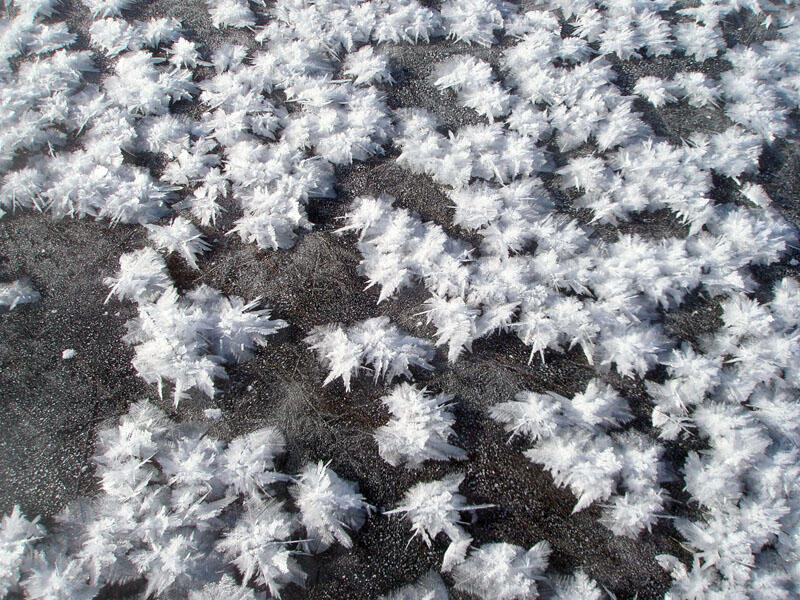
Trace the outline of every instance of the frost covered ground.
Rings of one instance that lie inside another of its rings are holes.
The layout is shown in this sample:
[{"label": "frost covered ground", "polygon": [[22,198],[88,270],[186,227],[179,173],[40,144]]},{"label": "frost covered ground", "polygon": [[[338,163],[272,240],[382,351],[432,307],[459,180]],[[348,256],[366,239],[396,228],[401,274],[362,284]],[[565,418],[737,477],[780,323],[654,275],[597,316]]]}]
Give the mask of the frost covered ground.
[{"label": "frost covered ground", "polygon": [[800,28],[794,3],[559,0],[518,4],[485,0],[326,2],[27,0],[5,6],[0,41],[0,397],[0,596],[35,598],[333,598],[784,599],[800,597],[800,370],[800,287],[798,283]]}]

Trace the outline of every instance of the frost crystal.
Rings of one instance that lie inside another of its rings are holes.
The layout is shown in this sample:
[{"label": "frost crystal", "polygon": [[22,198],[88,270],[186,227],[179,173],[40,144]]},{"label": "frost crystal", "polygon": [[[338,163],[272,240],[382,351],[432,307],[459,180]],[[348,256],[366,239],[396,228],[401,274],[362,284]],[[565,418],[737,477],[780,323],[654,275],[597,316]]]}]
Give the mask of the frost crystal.
[{"label": "frost crystal", "polygon": [[236,565],[245,583],[254,578],[258,584],[267,586],[273,596],[279,597],[281,588],[290,583],[302,584],[305,577],[292,555],[287,543],[294,529],[293,519],[283,509],[280,503],[266,503],[256,500],[252,500],[246,505],[244,514],[234,527],[225,533],[223,539],[217,543],[217,549]]},{"label": "frost crystal", "polygon": [[462,104],[473,109],[477,112],[490,118],[502,117],[508,113],[511,107],[511,97],[499,83],[493,81],[493,76],[489,65],[469,56],[453,58],[438,65],[435,70],[435,78],[434,85],[440,89],[450,88],[457,92],[459,100]]},{"label": "frost crystal", "polygon": [[245,0],[207,0],[209,7],[209,12],[212,18],[212,23],[214,27],[221,28],[227,27],[240,28],[255,26],[255,17]]},{"label": "frost crystal", "polygon": [[472,594],[482,600],[512,600],[518,598],[534,599],[538,597],[536,580],[540,579],[546,568],[551,550],[547,541],[541,541],[527,551],[516,545],[505,543],[492,543],[473,549],[467,559],[452,571],[456,589]]},{"label": "frost crystal", "polygon": [[506,2],[493,0],[448,0],[442,4],[441,13],[444,26],[449,30],[451,37],[468,44],[473,43],[483,46],[489,46],[497,42],[493,32],[503,27],[505,15],[510,12],[510,7]]},{"label": "frost crystal", "polygon": [[[100,428],[94,462],[102,491],[95,497],[77,500],[56,516],[50,540],[42,549],[30,547],[45,533],[37,523],[26,521],[17,508],[0,522],[0,538],[4,545],[7,575],[0,579],[3,592],[14,590],[22,570],[21,586],[30,598],[93,598],[105,585],[129,583],[141,577],[147,581],[146,595],[177,595],[203,599],[214,590],[231,592],[230,598],[249,599],[252,594],[225,575],[225,556],[238,568],[247,581],[254,578],[276,595],[288,582],[302,583],[303,575],[293,558],[290,536],[294,528],[293,518],[276,503],[265,503],[252,485],[266,486],[274,455],[282,451],[282,438],[272,429],[257,431],[226,444],[207,435],[204,426],[185,423],[179,426],[146,400],[133,404],[117,424]],[[243,495],[244,509],[232,502]]]},{"label": "frost crystal", "polygon": [[347,56],[344,66],[344,74],[354,78],[355,85],[361,85],[373,83],[394,83],[386,58],[380,55],[375,54],[372,46],[365,46],[358,51]]},{"label": "frost crystal", "polygon": [[579,598],[582,600],[602,600],[603,594],[595,581],[588,577],[582,570],[579,570],[569,577],[558,578],[555,582],[555,594],[552,600],[575,600]]},{"label": "frost crystal", "polygon": [[189,221],[181,217],[177,217],[168,225],[163,226],[155,225],[146,225],[150,233],[149,237],[155,246],[168,252],[178,252],[189,264],[192,268],[197,269],[196,257],[201,253],[212,248],[202,238],[201,232]]},{"label": "frost crystal", "polygon": [[426,460],[446,460],[451,459],[462,460],[466,458],[466,454],[462,449],[447,443],[448,438],[455,435],[452,429],[455,419],[447,408],[452,397],[445,394],[434,396],[407,383],[401,383],[382,399],[383,404],[388,408],[392,416],[387,424],[377,429],[374,435],[378,444],[380,456],[394,467],[403,464],[410,468],[417,468]]},{"label": "frost crystal", "polygon": [[356,531],[360,529],[372,508],[358,492],[357,484],[342,479],[323,462],[307,464],[298,476],[295,485],[290,489],[301,514],[301,521],[311,541],[308,545],[315,551],[320,552],[328,548],[332,543],[337,542],[346,548],[352,547],[352,541],[346,531],[348,529]]},{"label": "frost crystal", "polygon": [[392,591],[388,594],[380,597],[379,600],[448,600],[449,596],[446,586],[439,575],[435,571],[431,571],[417,582]]},{"label": "frost crystal", "polygon": [[94,17],[121,16],[123,10],[130,8],[136,2],[133,0],[80,0],[92,13]]},{"label": "frost crystal", "polygon": [[61,555],[57,556],[53,559],[38,551],[33,555],[29,569],[29,575],[20,583],[29,598],[43,598],[57,600],[90,600],[96,596],[99,590],[97,586],[91,584],[81,562]]},{"label": "frost crystal", "polygon": [[[795,598],[798,584],[800,408],[800,311],[796,275],[797,230],[785,217],[781,163],[792,156],[800,94],[800,28],[793,3],[769,1],[559,0],[522,6],[500,0],[418,0],[206,1],[207,18],[134,20],[137,0],[82,0],[80,10],[49,0],[7,1],[0,31],[0,213],[12,231],[40,218],[91,218],[149,231],[152,246],[180,254],[191,268],[208,267],[199,254],[210,249],[188,215],[209,234],[224,222],[228,232],[280,259],[335,208],[337,178],[366,182],[362,194],[394,189],[399,198],[358,196],[344,216],[340,246],[360,252],[359,272],[387,311],[425,314],[457,377],[482,357],[464,355],[491,333],[516,336],[543,365],[505,367],[551,375],[565,361],[594,374],[586,388],[572,397],[527,391],[489,408],[490,416],[530,446],[525,454],[575,495],[575,511],[598,503],[599,522],[615,534],[635,538],[670,512],[663,447],[646,431],[641,410],[652,402],[653,435],[665,440],[698,439],[675,474],[695,509],[674,524],[691,559],[658,558],[674,580],[669,598]],[[147,593],[179,598],[254,598],[251,583],[274,594],[303,579],[292,555],[305,545],[352,544],[368,506],[355,488],[321,464],[310,464],[294,479],[275,470],[286,439],[268,426],[224,444],[197,424],[174,425],[148,403],[135,403],[115,426],[100,426],[96,447],[97,497],[75,502],[54,519],[53,533],[45,543],[15,509],[0,528],[0,594],[81,599],[144,579]],[[212,398],[228,364],[245,359],[287,324],[253,302],[203,286],[179,292],[156,249],[146,248],[121,256],[119,272],[106,279],[112,297],[137,303],[124,340],[134,346],[134,367],[147,382],[172,385],[175,405],[193,390]],[[452,535],[440,570],[452,572],[456,590],[487,598],[535,597],[547,553],[490,543],[466,556],[472,541],[460,528],[458,484],[441,482],[402,502],[416,536]],[[363,369],[386,384],[432,366],[433,347],[378,318],[347,326],[318,323],[306,340],[328,371],[325,383],[341,377],[346,391]],[[381,392],[391,419],[374,434],[381,457],[395,465],[464,458],[466,452],[448,443],[455,424],[445,397],[405,384]],[[551,577],[555,597],[598,598],[598,587],[580,570],[568,578]],[[394,598],[446,598],[445,584],[432,575],[421,583],[396,590]],[[0,307],[38,300],[30,285],[16,281],[0,284]],[[297,520],[269,498],[283,495],[287,481],[301,510]],[[403,168],[433,195],[424,203],[409,196]],[[633,410],[607,382],[648,394]],[[719,322],[689,337],[680,326],[704,315]],[[222,408],[202,405],[207,427],[223,427]],[[410,49],[446,36],[454,43]],[[246,579],[239,587],[227,557]],[[301,523],[309,539],[292,540]]]},{"label": "frost crystal", "polygon": [[610,510],[603,518],[603,523],[618,535],[636,536],[643,528],[650,529],[663,505],[663,493],[658,484],[664,478],[658,466],[662,448],[632,435],[625,435],[619,440],[614,440],[602,430],[621,426],[633,419],[628,404],[613,388],[593,380],[589,382],[585,391],[577,394],[570,400],[552,392],[545,394],[522,392],[513,401],[496,404],[490,410],[490,416],[505,425],[506,432],[527,437],[535,446],[524,454],[532,461],[544,465],[558,485],[568,485],[579,499],[572,511],[580,511],[595,501],[608,499],[616,490],[618,481],[626,491],[623,496],[613,496]]},{"label": "frost crystal", "polygon": [[400,505],[384,514],[405,513],[404,517],[411,522],[414,537],[419,535],[428,547],[440,533],[444,533],[453,542],[458,542],[468,537],[466,533],[460,526],[460,513],[489,507],[492,505],[467,505],[465,497],[458,493],[458,489],[464,478],[464,474],[454,474],[442,480],[418,483],[406,492]]},{"label": "frost crystal", "polygon": [[160,394],[164,380],[173,381],[175,386],[173,395],[176,407],[190,388],[196,388],[212,398],[215,392],[214,379],[226,377],[222,364],[246,359],[255,345],[265,345],[267,337],[287,325],[283,320],[269,320],[269,310],[254,310],[258,300],[246,303],[239,297],[228,298],[205,284],[181,297],[172,286],[163,260],[155,251],[146,248],[121,256],[119,274],[114,278],[107,278],[104,282],[112,288],[107,300],[115,293],[120,299],[131,298],[138,303],[138,317],[126,322],[128,332],[123,340],[135,346],[136,355],[132,362],[140,376],[149,383],[157,383]]},{"label": "frost crystal", "polygon": [[0,283],[0,306],[9,308],[7,310],[12,310],[20,304],[33,303],[38,301],[41,296],[30,284],[22,280],[17,280],[10,283]]},{"label": "frost crystal", "polygon": [[20,577],[20,571],[25,555],[36,541],[44,536],[44,528],[38,524],[38,517],[29,522],[22,513],[19,506],[15,505],[11,513],[3,516],[0,522],[0,568],[0,595],[5,595],[16,588]]},{"label": "frost crystal", "polygon": [[224,452],[221,462],[220,479],[234,494],[245,494],[250,497],[257,498],[268,492],[272,484],[283,479],[281,475],[275,471],[275,458],[285,450],[285,440],[282,434],[273,428],[266,427],[232,440]]},{"label": "frost crystal", "polygon": [[663,81],[656,77],[650,76],[646,76],[638,79],[634,87],[634,93],[640,95],[657,108],[663,106],[667,103],[678,101],[671,93]]},{"label": "frost crystal", "polygon": [[338,377],[342,378],[346,391],[350,390],[350,379],[365,364],[371,365],[375,380],[382,379],[390,381],[399,376],[411,377],[410,365],[428,370],[433,369],[429,362],[433,356],[432,348],[429,342],[401,333],[397,327],[391,324],[388,317],[376,317],[356,324],[345,329],[337,325],[317,327],[304,340],[330,371],[323,384],[326,385]]},{"label": "frost crystal", "polygon": [[150,248],[142,248],[142,249],[121,255],[119,259],[120,269],[116,277],[106,278],[104,283],[112,289],[106,299],[107,303],[113,295],[120,300],[130,299],[139,302],[152,301],[169,288],[172,283],[166,268],[163,258]]},{"label": "frost crystal", "polygon": [[231,577],[224,574],[220,581],[206,584],[201,590],[193,590],[189,592],[188,600],[218,600],[221,598],[228,600],[257,600],[256,592],[254,590],[241,586]]}]

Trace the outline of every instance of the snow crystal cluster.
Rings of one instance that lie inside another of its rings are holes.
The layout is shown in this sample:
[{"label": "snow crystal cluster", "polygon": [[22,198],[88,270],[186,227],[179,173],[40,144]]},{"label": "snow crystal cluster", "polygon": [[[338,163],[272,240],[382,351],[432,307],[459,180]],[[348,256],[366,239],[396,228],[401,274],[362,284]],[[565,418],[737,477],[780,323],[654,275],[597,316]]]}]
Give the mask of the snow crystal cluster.
[{"label": "snow crystal cluster", "polygon": [[309,536],[307,544],[314,545],[314,552],[325,551],[332,543],[338,543],[347,548],[351,548],[353,543],[345,528],[355,531],[360,529],[372,508],[358,492],[357,484],[341,479],[326,465],[320,462],[316,464],[309,463],[296,479],[295,485],[291,490],[301,514],[301,521]]},{"label": "snow crystal cluster", "polygon": [[455,474],[438,481],[422,482],[408,490],[399,506],[385,514],[405,513],[404,517],[411,522],[414,537],[419,535],[429,548],[434,540],[441,532],[450,539],[450,544],[443,558],[442,571],[446,572],[463,563],[468,549],[473,540],[460,525],[460,513],[492,507],[489,505],[467,505],[465,497],[457,492],[464,479],[464,474]]},{"label": "snow crystal cluster", "polygon": [[[575,14],[576,37],[562,37],[561,23],[550,13],[528,12],[507,24],[506,31],[520,40],[502,52],[508,77],[499,84],[490,64],[471,56],[455,56],[434,67],[432,84],[491,121],[443,134],[441,121],[421,108],[399,112],[397,163],[441,184],[454,205],[453,224],[477,232],[483,243],[475,248],[393,203],[393,197],[359,198],[353,203],[342,231],[357,231],[362,275],[381,288],[379,302],[393,297],[404,287],[420,283],[431,293],[424,312],[453,363],[478,338],[497,331],[513,331],[535,354],[581,347],[588,363],[600,371],[642,378],[659,363],[668,369],[665,383],[645,382],[655,404],[651,418],[661,438],[671,441],[695,432],[711,446],[709,452],[689,454],[682,470],[687,492],[708,514],[699,522],[677,520],[676,527],[696,556],[691,569],[665,556],[662,562],[675,578],[674,597],[734,597],[754,588],[787,599],[798,578],[791,570],[778,573],[796,546],[772,550],[777,540],[793,539],[792,490],[777,482],[768,492],[754,474],[773,469],[777,478],[792,477],[796,463],[792,448],[796,426],[794,366],[800,356],[794,312],[787,305],[798,282],[784,278],[773,292],[779,307],[759,304],[751,295],[758,289],[749,267],[779,262],[798,243],[795,229],[773,208],[763,188],[748,179],[758,172],[762,146],[788,134],[786,115],[797,106],[798,27],[787,17],[781,38],[728,51],[733,68],[716,80],[698,72],[678,73],[669,81],[642,75],[632,90],[657,109],[682,101],[696,107],[720,107],[734,124],[714,132],[697,131],[680,147],[658,137],[614,83],[615,75],[607,58],[592,59],[588,43],[599,41],[601,51],[624,59],[667,54],[678,48],[702,61],[721,50],[720,20],[733,6],[717,7],[716,19],[696,8],[680,10],[698,21],[671,26],[653,9],[638,6],[631,12],[605,2],[603,12],[584,2],[557,3],[568,18]],[[609,386],[595,382],[571,400],[554,393],[525,392],[489,410],[493,417],[535,444],[526,454],[577,495],[576,512],[597,501],[606,503],[601,522],[618,535],[634,536],[652,527],[667,507],[662,445],[639,431],[620,432],[632,418],[626,402]],[[679,306],[688,293],[697,291],[723,299],[723,329],[694,346],[674,343],[661,328],[662,310]],[[606,243],[593,235],[591,225],[621,225],[638,214],[666,209],[688,228],[688,236],[650,240],[635,234],[622,234]],[[553,176],[593,218],[585,224],[561,214],[538,174]],[[744,201],[737,206],[712,200],[715,175],[732,179]],[[590,150],[567,155],[566,163],[556,170],[537,144],[551,138],[563,153],[591,143]],[[741,511],[759,511],[750,522]]]},{"label": "snow crystal cluster", "polygon": [[339,325],[331,324],[313,329],[305,341],[329,370],[323,386],[341,377],[345,390],[349,392],[351,376],[358,374],[365,364],[371,365],[374,382],[383,379],[389,382],[400,376],[411,377],[410,365],[429,371],[433,368],[429,362],[433,357],[432,345],[425,340],[402,333],[387,317],[376,317],[355,324],[344,329]]},{"label": "snow crystal cluster", "polygon": [[379,600],[448,600],[449,596],[447,588],[439,575],[435,571],[431,571],[418,581],[391,592],[385,596],[381,596]]},{"label": "snow crystal cluster", "polygon": [[[239,297],[228,297],[205,284],[182,295],[174,287],[163,258],[153,249],[147,247],[121,255],[118,275],[105,279],[111,290],[107,301],[114,295],[120,300],[134,300],[138,309],[138,317],[126,322],[128,332],[122,340],[134,346],[135,356],[132,362],[135,369],[146,382],[157,385],[161,396],[164,380],[171,381],[174,387],[173,395],[175,407],[193,387],[213,399],[215,392],[215,379],[227,377],[223,365],[247,359],[255,345],[266,345],[266,337],[287,326],[285,321],[271,318],[269,309],[256,309],[259,298],[247,303]],[[157,243],[170,249],[177,248],[194,265],[194,251],[207,247],[187,221],[177,227],[178,219],[169,227],[152,226],[151,235]]]},{"label": "snow crystal cluster", "polygon": [[[642,529],[651,529],[665,503],[665,492],[658,486],[664,475],[658,467],[663,448],[639,433],[627,432],[614,437],[605,430],[619,428],[632,419],[628,404],[612,387],[591,380],[585,391],[576,395],[570,400],[553,392],[542,394],[523,392],[513,401],[496,404],[490,410],[491,417],[503,424],[512,435],[522,435],[536,445],[525,453],[532,462],[541,464],[551,473],[556,485],[568,485],[578,499],[572,512],[580,511],[597,501],[607,501],[607,508],[601,521],[617,535],[627,535],[635,538]],[[625,489],[625,494],[614,494],[618,483]]]},{"label": "snow crystal cluster", "polygon": [[442,394],[434,396],[410,384],[402,383],[392,389],[388,395],[382,398],[382,402],[389,410],[391,417],[387,423],[376,430],[374,436],[378,446],[380,456],[393,467],[404,463],[409,468],[419,467],[426,460],[466,459],[466,453],[461,449],[449,443],[448,439],[455,435],[452,429],[455,419],[447,407],[453,396]]},{"label": "snow crystal cluster", "polygon": [[454,569],[453,574],[455,589],[467,592],[482,600],[494,598],[498,600],[513,600],[517,598],[538,598],[537,582],[547,567],[551,549],[547,541],[541,541],[527,550],[517,545],[503,542],[486,544],[472,550],[466,560]]},{"label": "snow crystal cluster", "polygon": [[[340,478],[324,464],[307,464],[296,478],[277,472],[274,459],[284,451],[285,440],[277,430],[266,426],[225,443],[208,435],[203,425],[176,423],[147,401],[134,403],[117,423],[99,431],[94,464],[102,492],[96,497],[78,500],[58,514],[49,536],[37,521],[27,521],[17,507],[0,521],[0,594],[21,590],[30,598],[90,599],[106,584],[124,584],[144,577],[147,582],[146,596],[169,594],[200,600],[225,598],[256,599],[255,591],[245,586],[250,582],[266,587],[275,598],[288,583],[303,584],[305,576],[295,556],[314,542],[321,549],[334,542],[350,545],[345,529],[358,530],[371,508],[357,492],[357,485]],[[292,513],[275,495],[286,483],[300,513]],[[232,580],[236,572],[241,578],[241,586]]]},{"label": "snow crystal cluster", "polygon": [[[524,454],[575,496],[574,513],[596,504],[612,534],[638,539],[666,515],[692,562],[661,554],[659,564],[675,581],[666,599],[787,599],[800,596],[800,407],[800,285],[787,269],[767,285],[755,270],[789,265],[798,235],[761,184],[763,149],[794,137],[800,103],[800,13],[791,1],[543,0],[530,10],[502,0],[444,0],[436,10],[412,0],[205,1],[210,25],[220,31],[208,46],[175,17],[135,20],[137,0],[79,0],[92,22],[77,32],[54,0],[17,0],[7,5],[0,31],[0,218],[6,223],[22,210],[143,226],[152,245],[122,255],[107,298],[134,302],[138,315],[126,323],[136,372],[160,391],[169,382],[175,406],[194,390],[213,399],[226,365],[242,361],[287,323],[251,302],[204,285],[179,293],[162,254],[176,253],[192,270],[203,271],[217,226],[264,251],[288,251],[312,225],[308,208],[315,199],[334,198],[337,172],[355,162],[384,158],[437,184],[451,204],[452,223],[434,223],[387,195],[357,197],[347,208],[338,235],[360,253],[359,274],[379,290],[379,305],[416,286],[428,295],[419,308],[436,343],[403,332],[384,315],[357,322],[320,324],[306,332],[305,343],[328,372],[322,386],[341,378],[345,393],[362,374],[369,374],[390,419],[370,435],[380,457],[393,468],[469,458],[455,442],[453,396],[416,386],[413,378],[435,369],[435,347],[445,346],[449,364],[464,360],[477,340],[496,334],[516,336],[538,362],[567,352],[593,374],[583,390],[568,397],[547,389],[525,390],[488,408],[488,416],[530,446]],[[15,509],[0,522],[0,595],[22,591],[29,598],[93,598],[105,586],[145,578],[147,595],[249,600],[264,588],[273,596],[305,579],[296,554],[355,545],[352,535],[376,509],[324,462],[306,464],[295,477],[274,470],[285,440],[270,427],[223,443],[197,425],[172,423],[154,406],[139,401],[113,426],[100,429],[94,463],[102,493],[62,511],[50,533]],[[487,600],[538,597],[552,547],[545,539],[528,549],[499,540],[473,547],[461,516],[485,507],[460,494],[461,473],[412,485],[394,509],[427,545],[449,538],[441,569],[388,593],[387,600],[448,598],[448,587]],[[470,124],[448,128],[434,111],[387,99],[386,90],[404,80],[392,61],[393,46],[449,40],[424,82],[439,99],[458,103],[475,117]],[[677,339],[663,323],[691,294],[718,305],[721,325],[690,340]],[[553,573],[545,585],[552,598],[600,599],[600,587],[581,569],[572,574]],[[660,137],[651,115],[667,118],[676,107],[715,117],[680,140]],[[11,309],[41,297],[24,279],[0,284],[0,307]],[[678,476],[696,517],[673,518],[664,482]],[[660,214],[674,226],[658,238],[639,234],[638,220]],[[746,43],[730,35],[731,18],[758,24]],[[669,56],[689,68],[652,71],[650,60]],[[624,378],[633,379],[647,401],[620,392]],[[635,81],[618,81],[620,70],[639,60]],[[686,455],[670,474],[666,448]],[[275,498],[284,485],[297,515]],[[500,44],[496,52],[469,51]]]},{"label": "snow crystal cluster", "polygon": [[9,283],[0,283],[0,306],[7,308],[9,310],[13,310],[17,305],[37,302],[40,298],[40,294],[31,286],[29,282],[21,280],[17,280]]}]

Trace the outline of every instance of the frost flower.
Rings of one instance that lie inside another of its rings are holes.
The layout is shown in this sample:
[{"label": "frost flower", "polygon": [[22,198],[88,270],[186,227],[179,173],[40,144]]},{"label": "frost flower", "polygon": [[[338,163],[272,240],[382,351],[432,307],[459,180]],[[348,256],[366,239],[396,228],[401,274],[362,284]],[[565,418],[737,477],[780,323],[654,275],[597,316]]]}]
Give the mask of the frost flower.
[{"label": "frost flower", "polygon": [[119,259],[120,269],[116,277],[105,278],[104,283],[112,289],[105,300],[106,304],[112,296],[116,296],[119,300],[130,299],[139,302],[155,300],[161,293],[170,288],[172,284],[163,259],[157,252],[150,248],[144,248],[121,255]]},{"label": "frost flower", "polygon": [[18,304],[32,303],[37,302],[41,296],[30,284],[20,280],[9,283],[0,283],[0,307],[6,307],[12,311]]},{"label": "frost flower", "polygon": [[4,516],[0,522],[0,596],[5,597],[8,592],[15,589],[20,577],[20,570],[25,554],[32,547],[33,543],[42,537],[45,532],[43,527],[38,524],[38,517],[32,521],[28,521],[20,510],[19,506],[15,505],[11,513]]},{"label": "frost flower", "polygon": [[462,449],[452,445],[447,441],[454,433],[452,429],[455,419],[446,406],[453,397],[443,394],[434,396],[407,383],[401,383],[381,400],[389,410],[392,416],[387,424],[377,429],[374,435],[379,447],[380,456],[394,467],[404,463],[411,468],[419,467],[425,460],[446,460],[451,459],[462,460],[466,458],[466,453]]},{"label": "frost flower", "polygon": [[453,578],[455,582],[455,589],[472,594],[482,600],[514,600],[527,599],[532,600],[538,597],[536,581],[541,578],[546,568],[551,550],[547,541],[541,541],[526,551],[521,546],[505,543],[489,543],[473,550],[465,561],[453,570]]},{"label": "frost flower", "polygon": [[405,493],[403,500],[394,510],[384,512],[388,515],[400,513],[405,513],[405,517],[412,523],[413,537],[419,535],[428,547],[439,533],[444,533],[452,540],[461,538],[466,535],[459,525],[460,521],[460,512],[475,508],[467,506],[465,498],[457,491],[464,478],[464,474],[456,474],[441,480],[429,482],[422,482],[415,485]]},{"label": "frost flower", "polygon": [[252,500],[247,505],[243,514],[232,529],[226,533],[216,546],[238,569],[245,583],[255,578],[256,583],[267,586],[272,596],[279,597],[281,589],[288,583],[302,584],[306,577],[292,556],[293,552],[288,547],[289,539],[294,529],[293,521],[290,515],[284,511],[280,503],[264,503],[259,500]]},{"label": "frost flower", "polygon": [[323,384],[326,385],[338,377],[342,378],[346,391],[350,390],[350,379],[365,364],[371,365],[374,375],[374,382],[382,378],[390,381],[399,376],[411,377],[409,365],[429,370],[433,368],[429,362],[433,357],[433,350],[431,344],[424,340],[404,334],[395,326],[391,324],[388,317],[376,317],[356,324],[345,329],[338,325],[328,325],[314,328],[305,341],[330,371]]},{"label": "frost flower", "polygon": [[192,268],[198,269],[196,259],[199,254],[210,249],[210,245],[203,240],[201,232],[188,220],[180,216],[173,219],[170,225],[163,226],[150,224],[145,225],[149,232],[150,239],[157,248],[166,250],[168,252],[178,252]]},{"label": "frost flower", "polygon": [[342,479],[323,462],[307,464],[296,479],[296,483],[291,487],[291,492],[301,513],[301,521],[311,539],[310,547],[316,551],[323,551],[336,541],[346,548],[352,547],[352,541],[345,529],[359,530],[372,508],[358,492],[358,484]]}]

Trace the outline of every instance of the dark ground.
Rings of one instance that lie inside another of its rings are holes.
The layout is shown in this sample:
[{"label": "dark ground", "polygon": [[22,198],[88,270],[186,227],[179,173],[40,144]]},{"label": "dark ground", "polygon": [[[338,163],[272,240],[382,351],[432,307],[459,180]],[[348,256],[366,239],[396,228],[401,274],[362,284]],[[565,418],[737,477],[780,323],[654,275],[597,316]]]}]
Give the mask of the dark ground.
[{"label": "dark ground", "polygon": [[[447,199],[431,178],[412,174],[395,165],[395,149],[387,148],[387,156],[338,170],[338,198],[312,203],[307,210],[315,227],[290,250],[262,251],[224,234],[238,214],[232,203],[215,231],[207,232],[213,247],[192,271],[179,257],[168,260],[172,276],[183,290],[203,283],[247,299],[259,297],[290,325],[246,363],[228,368],[229,378],[213,401],[200,397],[181,403],[178,413],[135,373],[130,363],[134,351],[120,340],[134,306],[110,300],[102,279],[116,272],[120,254],[145,245],[144,228],[74,220],[56,221],[35,212],[19,213],[0,221],[0,281],[28,276],[42,295],[41,301],[0,315],[0,514],[19,503],[29,517],[42,513],[46,520],[72,499],[95,490],[90,464],[95,426],[124,412],[129,403],[146,396],[179,419],[202,418],[203,408],[221,407],[223,416],[210,431],[226,439],[268,424],[279,426],[289,443],[280,467],[291,474],[309,460],[328,460],[339,475],[358,482],[368,502],[380,508],[393,507],[412,484],[456,471],[467,472],[462,489],[470,503],[492,503],[496,508],[479,512],[469,531],[477,544],[502,540],[528,547],[545,538],[552,544],[551,572],[570,572],[579,566],[620,598],[661,599],[670,582],[653,557],[665,552],[686,557],[668,520],[635,541],[614,536],[597,522],[598,506],[571,515],[575,499],[568,490],[555,488],[549,475],[523,458],[520,449],[487,414],[488,406],[511,399],[519,390],[552,391],[571,397],[593,376],[605,377],[627,397],[638,418],[633,426],[648,432],[651,404],[640,381],[596,374],[578,349],[527,365],[528,351],[514,335],[496,335],[480,341],[452,366],[439,351],[436,371],[417,373],[417,383],[454,395],[459,444],[469,452],[469,461],[429,464],[416,472],[391,467],[380,458],[370,433],[389,418],[379,399],[390,386],[372,384],[367,376],[354,380],[349,394],[338,380],[322,389],[325,372],[301,340],[313,326],[338,321],[348,323],[383,314],[413,334],[432,338],[433,331],[418,315],[428,294],[419,286],[377,306],[378,289],[365,290],[354,237],[333,234],[351,199],[362,194],[390,193],[404,206],[441,225],[451,234],[474,242],[470,234],[453,226]],[[336,546],[318,557],[303,559],[309,578],[307,591],[288,588],[284,598],[370,598],[412,581],[440,563],[446,544],[440,539],[429,551],[418,538],[406,545],[411,532],[403,520],[377,515],[370,517],[348,552]],[[426,78],[433,64],[455,52],[471,52],[497,65],[500,49],[477,49],[441,42],[421,47],[387,47],[400,81],[388,94],[389,107],[422,106],[439,115],[452,129],[482,119],[431,87]],[[798,223],[800,155],[796,143],[779,142],[764,151],[759,181],[792,221]],[[717,131],[729,125],[718,111],[692,109],[684,103],[657,110],[640,103],[653,130],[675,142],[697,128]],[[666,330],[676,339],[692,339],[719,326],[718,306],[697,293],[665,317]],[[213,31],[202,3],[167,2],[149,3],[136,17],[176,15],[211,49],[232,36]],[[711,60],[700,66],[687,59],[668,58],[638,63],[618,63],[619,84],[627,92],[640,74],[668,75],[689,68],[717,73],[727,68],[725,61]],[[649,236],[686,235],[681,225],[669,214],[643,215],[625,227]],[[548,184],[564,212],[587,221],[552,179]],[[679,483],[667,487],[674,500],[671,514],[691,514]],[[73,31],[86,31],[86,13],[69,3],[68,12]],[[765,282],[797,271],[787,261],[760,275]],[[688,445],[669,445],[667,454],[676,469],[681,465]],[[732,183],[717,178],[719,198],[732,199]],[[62,361],[61,351],[74,347],[75,359]],[[608,226],[597,233],[612,240],[616,231]],[[112,592],[109,597],[125,596],[130,590]],[[746,32],[747,21],[733,30]],[[235,32],[237,42],[248,37]]]}]

